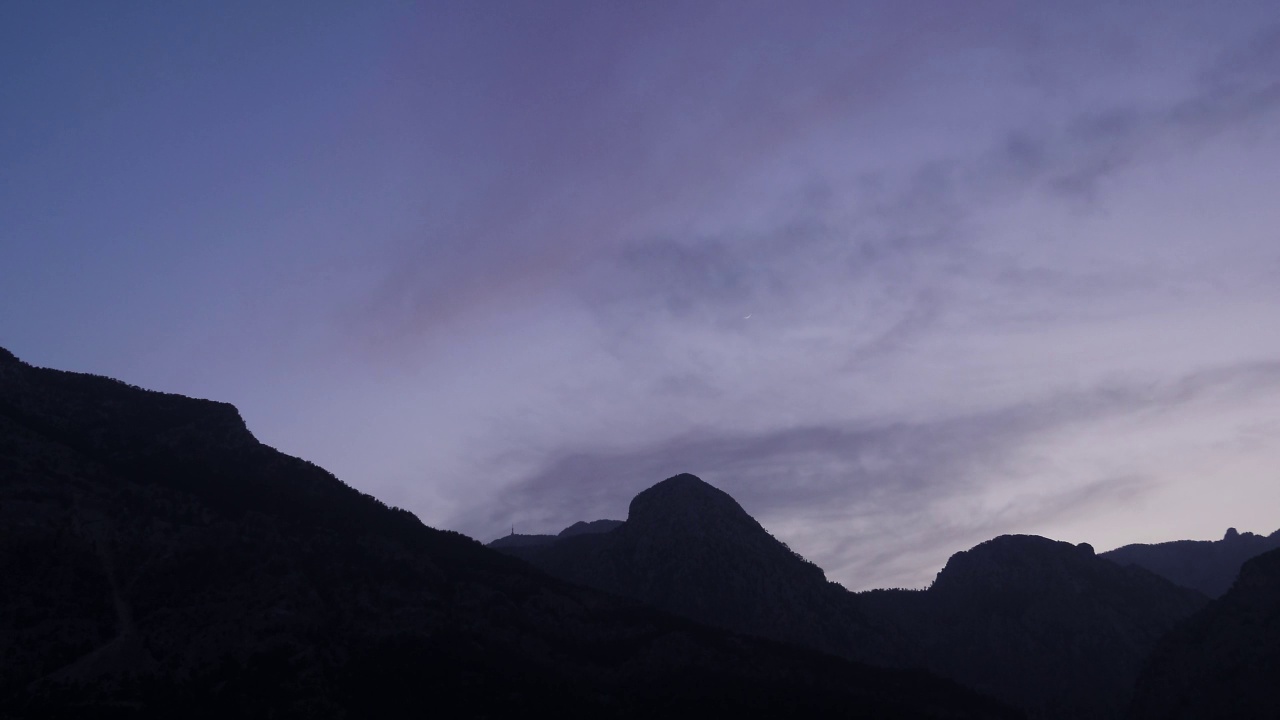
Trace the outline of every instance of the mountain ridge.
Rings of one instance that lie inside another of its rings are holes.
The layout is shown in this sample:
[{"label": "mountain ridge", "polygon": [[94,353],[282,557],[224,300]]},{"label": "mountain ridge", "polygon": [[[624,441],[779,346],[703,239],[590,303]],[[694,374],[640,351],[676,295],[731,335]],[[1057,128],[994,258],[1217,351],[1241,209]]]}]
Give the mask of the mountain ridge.
[{"label": "mountain ridge", "polygon": [[894,667],[923,667],[1020,707],[1036,718],[1122,717],[1134,681],[1159,637],[1206,603],[1208,599],[1141,568],[1123,567],[1098,557],[1088,544],[1073,545],[1035,536],[1001,536],[952,555],[928,590],[852,593],[827,580],[822,570],[774,538],[728,494],[687,473],[671,477],[639,493],[630,503],[627,521],[605,535],[553,539],[534,546],[502,548],[561,578],[645,602],[674,613],[733,630],[804,645],[854,659]]},{"label": "mountain ridge", "polygon": [[792,711],[842,717],[851,706],[890,717],[1009,717],[1011,712],[957,685],[925,675],[878,670],[796,648],[712,630],[620,598],[569,585],[453,532],[438,530],[347,485],[315,465],[257,443],[233,406],[142,390],[112,379],[27,366],[6,350],[0,354],[0,577],[0,715],[19,717],[103,715],[137,717],[304,716],[308,717],[401,716],[427,708],[458,715],[514,714],[532,706],[555,713],[619,718],[726,710],[751,717]]},{"label": "mountain ridge", "polygon": [[[514,547],[490,544],[568,581],[631,598],[704,623],[785,642],[792,642],[867,662],[898,655],[892,640],[872,624],[857,618],[858,610],[844,602],[844,589],[827,580],[823,571],[774,538],[728,494],[690,474],[680,474],[662,481],[638,494],[630,503],[626,522],[606,533],[559,538],[549,543]],[[850,647],[864,648],[850,655]],[[752,598],[753,602],[741,603],[740,598]]]},{"label": "mountain ridge", "polygon": [[1134,720],[1218,717],[1258,718],[1280,716],[1280,633],[1280,549],[1265,552],[1245,562],[1238,577],[1227,592],[1163,637],[1138,681],[1131,713]]},{"label": "mountain ridge", "polygon": [[1097,557],[1091,547],[1025,535],[1003,535],[952,555],[930,588],[923,591],[880,591],[856,594],[868,614],[890,616],[905,635],[916,640],[920,665],[1027,710],[1033,718],[1122,717],[1129,703],[1132,687],[1159,638],[1208,602],[1199,592],[1179,587],[1141,568],[1121,567]]},{"label": "mountain ridge", "polygon": [[1267,536],[1257,535],[1250,532],[1240,533],[1232,526],[1218,541],[1183,540],[1146,544],[1139,543],[1127,545],[1101,554],[1104,558],[1122,565],[1137,565],[1160,575],[1181,586],[1195,589],[1212,598],[1220,597],[1229,589],[1246,561],[1272,549],[1280,548],[1280,529]]}]

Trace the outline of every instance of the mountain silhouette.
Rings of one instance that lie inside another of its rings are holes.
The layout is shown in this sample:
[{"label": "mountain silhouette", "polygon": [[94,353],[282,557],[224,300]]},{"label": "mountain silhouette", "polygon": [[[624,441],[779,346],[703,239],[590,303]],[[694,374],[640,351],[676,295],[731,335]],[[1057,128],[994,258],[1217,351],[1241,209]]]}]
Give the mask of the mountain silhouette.
[{"label": "mountain silhouette", "polygon": [[664,480],[633,498],[625,523],[606,534],[555,539],[538,545],[502,548],[561,578],[635,599],[705,623],[888,666],[923,667],[1046,718],[1120,718],[1128,705],[1134,681],[1159,637],[1206,603],[1207,598],[1140,568],[1122,567],[1096,556],[1091,548],[1030,536],[1003,536],[952,556],[929,590],[881,590],[854,594],[827,580],[823,571],[774,538],[728,494],[687,473]]},{"label": "mountain silhouette", "polygon": [[1112,718],[1122,716],[1130,700],[1133,684],[1158,639],[1208,601],[1200,593],[1179,587],[1138,567],[1121,567],[1097,557],[1088,545],[1073,545],[1036,536],[1001,536],[952,556],[927,591],[887,590],[857,594],[865,612],[891,618],[902,632],[916,641],[918,664],[1027,710],[1033,718]]},{"label": "mountain silhouette", "polygon": [[706,628],[630,601],[566,584],[458,534],[439,531],[344,484],[317,466],[258,443],[232,405],[143,390],[108,378],[31,367],[0,350],[0,717],[284,717],[511,716],[532,711],[591,717],[742,716],[1009,717],[1011,712],[971,692],[923,673],[875,669],[807,650]]},{"label": "mountain silhouette", "polygon": [[666,479],[638,494],[630,503],[627,521],[607,533],[561,537],[550,543],[517,547],[491,544],[565,580],[631,598],[706,624],[806,646],[860,660],[887,664],[907,658],[891,635],[860,614],[842,587],[827,580],[823,571],[774,538],[729,495],[688,473]]},{"label": "mountain silhouette", "polygon": [[1241,533],[1231,527],[1219,541],[1182,540],[1155,544],[1131,544],[1100,555],[1121,565],[1137,565],[1164,577],[1181,586],[1195,589],[1212,598],[1218,598],[1229,589],[1246,561],[1263,553],[1280,547],[1280,529],[1268,536],[1261,536],[1249,532]]},{"label": "mountain silhouette", "polygon": [[589,522],[579,521],[561,531],[557,536],[562,538],[585,534],[599,534],[609,532],[622,525],[623,521],[607,519],[602,519]]},{"label": "mountain silhouette", "polygon": [[590,522],[580,521],[566,528],[556,535],[542,534],[516,534],[513,527],[512,533],[489,543],[489,547],[498,549],[548,545],[560,538],[586,534],[598,534],[611,531],[621,525],[623,521],[602,519]]},{"label": "mountain silhouette", "polygon": [[1280,550],[1273,550],[1247,561],[1230,590],[1168,634],[1159,644],[1137,684],[1132,714],[1134,719],[1251,718],[1280,718]]}]

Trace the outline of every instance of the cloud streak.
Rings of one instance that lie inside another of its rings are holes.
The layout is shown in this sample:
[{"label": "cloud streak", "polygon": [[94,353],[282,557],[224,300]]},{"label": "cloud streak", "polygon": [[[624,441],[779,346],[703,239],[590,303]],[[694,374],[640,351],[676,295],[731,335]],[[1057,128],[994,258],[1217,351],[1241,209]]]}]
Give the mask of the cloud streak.
[{"label": "cloud streak", "polygon": [[[1280,406],[1267,364],[1280,357],[1276,332],[1280,165],[1280,17],[1273,0],[1241,0],[1227,12],[1210,2],[839,2],[835,0],[611,4],[559,0],[516,7],[443,2],[298,13],[284,4],[269,13],[279,39],[248,11],[184,8],[99,21],[37,9],[0,51],[17,70],[4,86],[23,113],[0,121],[0,151],[23,162],[0,197],[0,236],[23,244],[14,262],[0,265],[0,317],[15,351],[46,364],[116,375],[142,385],[234,401],[264,441],[313,460],[430,522],[486,536],[515,522],[540,530],[622,510],[633,492],[677,471],[696,471],[725,486],[781,535],[851,584],[925,582],[955,544],[1014,527],[1104,544],[1219,534],[1226,525],[1274,527],[1280,445],[1268,429]],[[180,83],[149,84],[165,58],[195,63]],[[122,93],[100,108],[102,67],[118,73]],[[175,28],[215,27],[195,54]]]},{"label": "cloud streak", "polygon": [[[899,584],[918,585],[939,568],[938,559],[994,534],[1049,525],[1053,520],[1128,501],[1157,487],[1153,478],[1129,476],[1079,480],[1073,486],[1044,486],[1026,449],[1071,430],[1121,419],[1141,418],[1148,423],[1222,395],[1273,393],[1280,389],[1280,360],[1204,370],[1169,382],[1128,382],[965,415],[914,422],[890,421],[795,427],[748,434],[723,434],[707,428],[651,445],[612,453],[568,450],[506,489],[497,502],[458,519],[457,524],[483,538],[514,522],[532,532],[551,532],[580,520],[623,517],[629,498],[657,480],[681,472],[693,472],[726,490],[782,537],[847,584],[858,589]],[[902,560],[933,559],[932,571]],[[986,503],[985,512],[956,513],[958,506],[979,507]]]}]

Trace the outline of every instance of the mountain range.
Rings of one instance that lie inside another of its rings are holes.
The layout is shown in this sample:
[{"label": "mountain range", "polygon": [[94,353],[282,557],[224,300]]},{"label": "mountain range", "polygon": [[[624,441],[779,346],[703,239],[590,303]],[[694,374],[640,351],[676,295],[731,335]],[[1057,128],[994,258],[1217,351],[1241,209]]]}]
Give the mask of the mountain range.
[{"label": "mountain range", "polygon": [[258,443],[231,405],[142,390],[108,378],[32,367],[3,350],[0,354],[0,618],[0,717],[392,717],[435,713],[448,717],[505,717],[540,709],[563,716],[631,717],[720,715],[846,717],[996,718],[1017,716],[996,702],[925,672],[869,667],[798,647],[711,629],[629,600],[565,583],[454,532],[439,531],[344,484],[320,468]]},{"label": "mountain range", "polygon": [[1230,527],[1221,540],[1215,541],[1182,540],[1155,544],[1132,544],[1104,553],[1103,557],[1123,565],[1134,565],[1145,568],[1164,577],[1181,586],[1195,589],[1212,598],[1220,597],[1230,588],[1246,561],[1270,550],[1280,548],[1280,529],[1266,537],[1249,532],[1241,533]]},{"label": "mountain range", "polygon": [[[1280,550],[1265,550],[1262,536],[1231,532],[1219,543],[1131,546],[1108,553],[1034,536],[1002,536],[952,556],[928,589],[850,593],[766,531],[728,494],[689,474],[665,479],[632,499],[626,520],[580,522],[555,535],[508,535],[485,547],[461,534],[429,528],[411,514],[356,491],[322,469],[258,443],[231,405],[145,390],[103,377],[32,367],[0,348],[0,589],[0,717],[329,717],[422,715],[489,717],[543,710],[567,716],[1049,718],[1265,717],[1280,715],[1275,688],[1280,642]],[[1240,571],[1229,591],[1198,582]]]},{"label": "mountain range", "polygon": [[669,478],[635,496],[626,521],[576,522],[573,534],[508,536],[489,545],[568,581],[637,600],[710,625],[813,648],[876,665],[924,668],[990,695],[1039,718],[1271,717],[1280,713],[1280,651],[1280,550],[1273,550],[1280,531],[1267,537],[1229,530],[1221,541],[1182,541],[1125,547],[1099,555],[1087,544],[1074,545],[1034,536],[1002,536],[953,555],[928,589],[848,592],[767,532],[727,494],[688,474]]},{"label": "mountain range", "polygon": [[1099,557],[1086,545],[1077,546],[1033,536],[1003,536],[953,556],[927,591],[885,590],[854,594],[827,580],[822,570],[771,536],[728,495],[691,475],[676,475],[635,496],[625,522],[604,532],[518,543],[496,541],[491,545],[565,580],[631,598],[707,624],[805,646],[865,662],[893,667],[922,667],[993,696],[1041,718],[1120,717],[1126,712],[1134,683],[1158,639],[1209,601],[1205,596],[1138,567],[1126,567]]},{"label": "mountain range", "polygon": [[1168,634],[1159,643],[1138,682],[1131,714],[1135,719],[1260,718],[1280,718],[1280,550],[1272,550],[1246,561],[1229,591]]}]

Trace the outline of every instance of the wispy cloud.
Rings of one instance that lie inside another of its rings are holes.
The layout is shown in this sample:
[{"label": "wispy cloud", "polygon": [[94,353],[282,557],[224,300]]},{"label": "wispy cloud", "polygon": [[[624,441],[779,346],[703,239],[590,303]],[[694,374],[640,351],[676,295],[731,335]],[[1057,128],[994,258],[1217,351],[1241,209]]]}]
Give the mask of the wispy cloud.
[{"label": "wispy cloud", "polygon": [[[993,533],[1073,527],[1160,494],[1176,479],[1178,469],[1157,459],[1129,463],[1113,428],[1156,442],[1207,408],[1207,398],[1241,386],[1274,397],[1278,345],[1257,335],[1273,297],[1258,269],[1280,261],[1271,238],[1251,228],[1216,237],[1218,261],[1194,222],[1161,221],[1164,186],[1140,179],[1154,169],[1260,142],[1254,135],[1279,108],[1272,101],[1273,31],[1244,33],[1242,45],[1209,49],[1159,92],[1122,93],[1044,118],[1003,117],[990,131],[893,163],[820,161],[773,183],[764,203],[710,212],[696,223],[615,235],[559,275],[559,291],[594,322],[580,355],[561,377],[560,408],[537,407],[542,418],[580,416],[571,433],[538,430],[518,419],[533,408],[516,403],[488,444],[523,448],[479,467],[493,482],[449,522],[482,537],[511,522],[549,532],[580,519],[621,516],[628,498],[664,476],[691,470],[724,487],[784,537],[852,586],[924,583],[949,553]],[[1237,432],[1229,426],[1204,429],[1217,438]],[[1107,223],[1140,231],[1118,238]]]},{"label": "wispy cloud", "polygon": [[[16,113],[0,118],[0,152],[18,163],[0,197],[0,237],[26,243],[0,270],[0,316],[18,354],[180,392],[234,400],[263,440],[328,466],[349,481],[438,523],[485,535],[513,520],[546,529],[588,516],[617,514],[636,489],[688,469],[722,483],[778,532],[843,578],[922,578],[936,569],[938,546],[1014,525],[1116,541],[1109,503],[1144,505],[1151,514],[1125,532],[1185,534],[1220,523],[1242,525],[1280,505],[1280,443],[1268,429],[1280,406],[1274,386],[1241,370],[1280,357],[1275,321],[1280,267],[1280,17],[1274,0],[1160,2],[842,1],[723,0],[633,3],[557,0],[537,3],[345,4],[295,20],[296,9],[206,11],[187,7],[102,21],[40,9],[1,50]],[[217,27],[196,49],[158,27]],[[1254,391],[1230,393],[1234,380],[1190,381],[1217,367]],[[283,45],[260,29],[291,28]]]},{"label": "wispy cloud", "polygon": [[1129,476],[1078,479],[1073,485],[1049,484],[1027,451],[1059,434],[1125,417],[1151,423],[1206,399],[1243,393],[1273,393],[1280,388],[1280,360],[1209,369],[1168,382],[1125,382],[975,413],[918,421],[889,421],[793,427],[748,434],[724,434],[705,428],[659,443],[618,452],[564,451],[534,473],[509,486],[493,503],[457,519],[457,526],[484,537],[514,522],[530,531],[551,532],[578,520],[624,517],[629,498],[658,480],[680,472],[693,472],[726,490],[758,517],[842,581],[856,588],[920,583],[938,568],[921,568],[918,558],[938,559],[993,534],[1028,530],[1102,506],[1130,500],[1156,486],[1156,478]]}]

